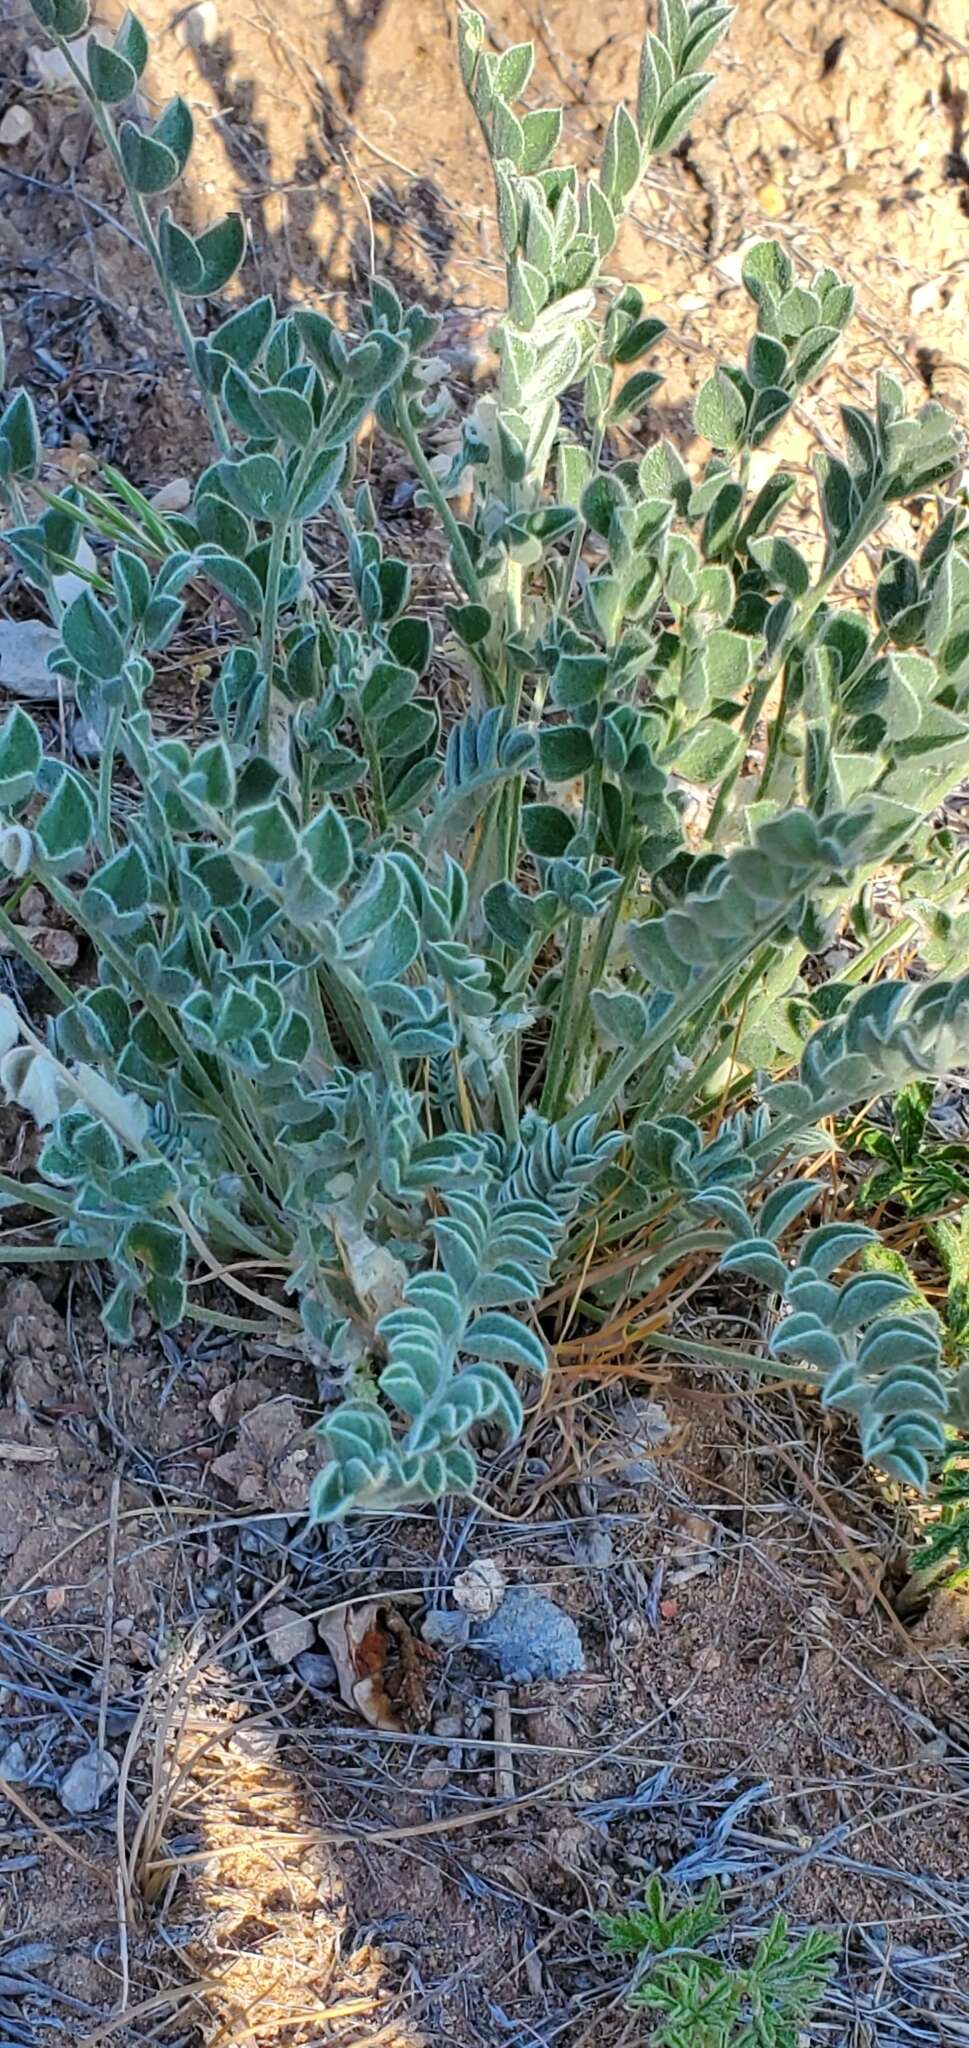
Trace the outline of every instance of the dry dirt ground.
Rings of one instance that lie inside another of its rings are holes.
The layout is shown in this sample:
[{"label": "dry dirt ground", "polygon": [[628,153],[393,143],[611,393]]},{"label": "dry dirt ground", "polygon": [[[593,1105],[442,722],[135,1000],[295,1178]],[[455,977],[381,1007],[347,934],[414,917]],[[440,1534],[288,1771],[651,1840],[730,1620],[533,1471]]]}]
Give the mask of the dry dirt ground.
[{"label": "dry dirt ground", "polygon": [[[810,2039],[827,2048],[969,2043],[969,1716],[964,1609],[939,1602],[905,1634],[890,1605],[904,1567],[905,1516],[857,1477],[852,1451],[806,1407],[660,1374],[596,1387],[559,1373],[523,1448],[495,1474],[494,1509],[308,1537],[302,1527],[316,1389],[285,1351],[268,1358],[216,1333],[110,1354],[89,1293],[65,1287],[57,1267],[9,1280],[0,1307],[0,2041],[36,2047],[164,2042],[171,2048],[497,2048],[569,2048],[640,2040],[596,1917],[637,1895],[649,1870],[721,1875],[732,1893],[738,1955],[777,1905],[843,1931],[840,1975]],[[851,352],[827,373],[815,412],[826,430],[837,396],[864,397],[876,366],[895,358],[915,385],[967,412],[969,30],[962,0],[742,0],[716,90],[685,147],[651,177],[620,250],[620,265],[671,323],[667,384],[645,428],[690,443],[689,400],[716,350],[741,351],[747,324],[736,251],[753,232],[777,233],[806,267],[830,261],[859,287]],[[352,305],[373,265],[445,312],[445,339],[470,379],[484,374],[499,272],[484,156],[456,83],[450,8],[437,0],[206,0],[192,11],[152,0],[141,11],[156,35],[151,95],[186,94],[200,132],[185,202],[197,224],[238,203],[253,222],[252,277],[285,297]],[[34,389],[52,462],[63,473],[111,458],[151,488],[203,461],[199,414],[85,113],[43,82],[27,9],[7,3],[0,17],[0,299],[12,371]],[[474,1648],[428,1657],[419,1630],[428,1605],[448,1604],[456,1572],[480,1557],[561,1601],[580,1627],[587,1670],[563,1683],[504,1688]],[[640,22],[614,0],[492,8],[498,42],[537,37],[539,99],[565,98],[574,148],[587,155],[633,69]],[[273,1609],[283,1601],[308,1621],[316,1656],[348,1612],[367,1622],[366,1650],[403,1726],[371,1729],[331,1685],[315,1691],[274,1655]],[[112,1755],[121,1777],[93,1822],[63,1808],[64,1773],[94,1743]],[[630,1397],[660,1404],[669,1434],[658,1449],[644,1442],[657,1419]],[[803,460],[809,440],[799,418],[782,453]],[[5,1167],[22,1138],[2,1125]]]}]

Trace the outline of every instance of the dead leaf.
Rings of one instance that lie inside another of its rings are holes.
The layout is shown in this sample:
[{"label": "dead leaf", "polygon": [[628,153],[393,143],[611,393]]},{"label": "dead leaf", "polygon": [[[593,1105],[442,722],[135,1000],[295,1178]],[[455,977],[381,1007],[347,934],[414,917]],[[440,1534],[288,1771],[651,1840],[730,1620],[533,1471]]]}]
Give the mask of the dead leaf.
[{"label": "dead leaf", "polygon": [[39,620],[0,619],[0,685],[16,697],[37,701],[58,701],[58,681],[62,683],[65,696],[71,696],[72,686],[67,678],[56,678],[47,667],[47,655],[60,645],[60,637],[52,627]]},{"label": "dead leaf", "polygon": [[241,1380],[232,1382],[216,1391],[209,1401],[209,1412],[220,1429],[238,1425],[244,1415],[271,1397],[271,1387],[254,1376],[250,1376]]},{"label": "dead leaf", "polygon": [[[392,1729],[425,1727],[429,1717],[427,1678],[438,1662],[434,1650],[418,1638],[398,1609],[376,1600],[342,1605],[317,1618],[317,1631],[333,1658],[342,1699],[373,1726]],[[420,1598],[416,1595],[397,1594],[394,1601]]]},{"label": "dead leaf", "polygon": [[382,1676],[390,1643],[390,1633],[380,1622],[381,1608],[375,1600],[358,1604],[346,1603],[317,1618],[317,1631],[331,1654],[336,1668],[340,1693],[344,1703],[357,1711],[372,1727],[399,1731],[402,1725],[383,1687]]},{"label": "dead leaf", "polygon": [[[68,969],[76,965],[79,951],[78,942],[73,933],[59,928],[40,926],[31,927],[18,926],[24,937],[46,964],[55,969]],[[0,935],[0,956],[11,956],[16,950],[12,942],[4,935]]]},{"label": "dead leaf", "polygon": [[312,1480],[324,1461],[323,1444],[306,1425],[301,1409],[289,1396],[265,1400],[242,1415],[236,1446],[213,1461],[211,1471],[234,1492],[240,1503],[294,1515],[305,1513]]}]

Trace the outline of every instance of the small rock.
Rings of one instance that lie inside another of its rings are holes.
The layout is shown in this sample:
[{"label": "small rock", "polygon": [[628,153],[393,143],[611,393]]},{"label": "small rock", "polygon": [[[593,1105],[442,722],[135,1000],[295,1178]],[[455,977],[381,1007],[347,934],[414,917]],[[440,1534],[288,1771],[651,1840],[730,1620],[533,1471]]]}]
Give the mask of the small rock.
[{"label": "small rock", "polygon": [[[918,317],[932,310],[940,303],[947,280],[946,274],[943,273],[925,281],[911,290],[909,294],[909,308],[914,317]],[[0,130],[0,140],[2,140],[2,130]]]},{"label": "small rock", "polygon": [[493,1615],[505,1597],[507,1586],[505,1575],[495,1559],[486,1557],[475,1561],[456,1576],[453,1587],[454,1601],[464,1612],[477,1618],[486,1618]]},{"label": "small rock", "polygon": [[0,147],[13,148],[24,142],[33,133],[34,123],[28,108],[16,102],[8,108],[0,121]]},{"label": "small rock", "polygon": [[430,1760],[421,1772],[420,1783],[423,1789],[430,1791],[438,1791],[444,1788],[450,1781],[451,1772],[446,1762],[437,1760]]},{"label": "small rock", "polygon": [[656,1481],[655,1450],[667,1441],[671,1433],[669,1417],[660,1403],[637,1397],[628,1397],[616,1413],[616,1424],[629,1452],[618,1465],[609,1469],[608,1476],[618,1486],[630,1488],[643,1486]]},{"label": "small rock", "polygon": [[[79,950],[77,941],[72,932],[57,927],[28,925],[25,921],[17,920],[17,931],[23,935],[39,956],[51,967],[62,970],[72,968],[77,962]],[[0,957],[12,955],[15,950],[14,942],[4,935],[0,940]]]},{"label": "small rock", "polygon": [[73,693],[73,685],[65,678],[59,678],[52,674],[47,665],[47,656],[60,646],[60,636],[53,628],[39,620],[16,620],[0,619],[0,685],[17,697],[39,701],[58,702],[59,682],[66,697]]},{"label": "small rock", "polygon": [[511,1589],[494,1615],[476,1627],[472,1645],[497,1666],[503,1679],[510,1684],[526,1684],[539,1679],[560,1679],[585,1670],[585,1659],[579,1634],[570,1616],[545,1596],[521,1586]]},{"label": "small rock", "polygon": [[279,1736],[277,1730],[249,1722],[244,1722],[233,1728],[230,1740],[232,1749],[240,1754],[252,1767],[261,1768],[271,1764],[275,1759],[278,1748]]},{"label": "small rock", "polygon": [[193,5],[179,16],[176,26],[176,35],[182,46],[197,50],[214,42],[218,34],[218,9],[214,0],[199,0],[199,4]]},{"label": "small rock", "polygon": [[29,1769],[28,1758],[21,1742],[15,1739],[11,1741],[0,1757],[0,1777],[11,1783],[21,1783],[27,1780]]},{"label": "small rock", "polygon": [[77,567],[60,572],[52,578],[52,584],[62,606],[66,608],[80,595],[90,587],[90,575],[98,571],[97,557],[83,533],[77,541],[72,558]]},{"label": "small rock", "polygon": [[432,1724],[434,1733],[452,1740],[461,1736],[464,1728],[464,1718],[461,1711],[449,1710],[435,1716]]},{"label": "small rock", "polygon": [[769,182],[757,191],[756,198],[761,209],[769,218],[777,218],[785,212],[787,207],[787,201],[784,193],[776,183]]},{"label": "small rock", "polygon": [[[80,91],[69,57],[60,50],[32,44],[27,51],[28,70],[32,78],[36,79],[44,91],[54,94],[66,91]],[[75,66],[86,76],[87,72],[87,50],[91,35],[87,34],[71,39],[70,54]]]},{"label": "small rock", "polygon": [[734,287],[739,287],[742,281],[742,272],[746,254],[746,244],[741,244],[736,248],[718,256],[713,266],[718,276]]},{"label": "small rock", "polygon": [[315,1692],[323,1692],[333,1689],[338,1681],[335,1663],[328,1653],[311,1650],[304,1650],[293,1660],[295,1673],[303,1683]]},{"label": "small rock", "polygon": [[[163,512],[181,513],[186,511],[191,503],[192,489],[189,479],[176,476],[150,496],[149,502],[154,509]],[[192,12],[201,12],[201,9],[193,9]]]},{"label": "small rock", "polygon": [[269,1609],[264,1617],[266,1646],[274,1662],[281,1666],[292,1664],[301,1653],[311,1650],[316,1639],[312,1622],[297,1610],[284,1604],[280,1604]]},{"label": "small rock", "polygon": [[119,1766],[109,1752],[92,1747],[70,1767],[59,1787],[59,1798],[65,1809],[75,1817],[87,1816],[97,1811],[107,1795],[116,1786],[119,1776]]},{"label": "small rock", "polygon": [[90,721],[78,715],[74,720],[71,730],[71,748],[78,759],[92,761],[99,760],[103,751],[101,738]]},{"label": "small rock", "polygon": [[445,1651],[453,1651],[464,1647],[468,1641],[470,1633],[470,1618],[466,1612],[437,1609],[432,1611],[425,1617],[421,1630],[423,1640],[432,1647]]},{"label": "small rock", "polygon": [[612,1564],[614,1556],[614,1547],[611,1533],[606,1529],[597,1529],[593,1528],[575,1543],[574,1552],[576,1562],[593,1569],[605,1569]]}]

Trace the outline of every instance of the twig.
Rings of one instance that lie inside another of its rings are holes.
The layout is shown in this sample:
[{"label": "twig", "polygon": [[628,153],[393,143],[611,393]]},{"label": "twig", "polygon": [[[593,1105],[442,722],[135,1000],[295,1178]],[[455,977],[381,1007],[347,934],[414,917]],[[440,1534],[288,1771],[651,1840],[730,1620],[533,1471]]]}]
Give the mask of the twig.
[{"label": "twig", "polygon": [[[510,1692],[504,1688],[497,1688],[495,1695],[493,1720],[496,1746],[494,1765],[495,1787],[497,1798],[514,1807],[516,1796],[513,1756],[511,1745],[512,1736],[510,1702]],[[513,1825],[517,1823],[517,1815],[514,1811],[509,1815]]]},{"label": "twig", "polygon": [[953,35],[947,30],[940,28],[927,17],[919,14],[902,3],[902,0],[878,0],[880,4],[916,29],[929,39],[961,55],[969,57],[969,45]]},{"label": "twig", "polygon": [[104,1628],[97,1742],[99,1752],[105,1749],[112,1640],[116,1601],[116,1562],[121,1476],[120,1470],[115,1473],[112,1482],[109,1510],[107,1560],[107,1584],[104,1615]]}]

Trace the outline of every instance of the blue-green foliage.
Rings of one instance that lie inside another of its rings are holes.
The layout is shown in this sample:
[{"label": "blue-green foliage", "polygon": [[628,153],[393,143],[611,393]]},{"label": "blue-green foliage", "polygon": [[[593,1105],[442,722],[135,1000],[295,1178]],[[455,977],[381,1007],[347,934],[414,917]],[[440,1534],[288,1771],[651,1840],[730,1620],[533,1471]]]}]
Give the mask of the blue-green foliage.
[{"label": "blue-green foliage", "polygon": [[[951,966],[957,874],[931,813],[969,761],[969,542],[962,512],[942,504],[919,559],[886,550],[875,595],[878,626],[833,599],[837,575],[899,497],[931,490],[959,467],[957,430],[934,403],[909,418],[895,381],[883,378],[873,414],[844,409],[844,457],[818,462],[826,552],[814,563],[779,529],[795,481],[782,470],[752,494],[746,464],[839,340],[852,295],[826,270],[802,285],[774,244],[750,250],[743,275],[757,325],[744,367],[720,368],[699,396],[696,422],[714,452],[694,477],[668,442],[609,466],[605,435],[649,406],[665,327],[600,272],[651,155],[682,135],[711,83],[701,66],[730,19],[726,7],[665,0],[643,52],[636,109],[618,108],[592,172],[556,162],[559,110],[521,105],[533,66],[529,45],[493,54],[480,16],[460,10],[460,65],[492,159],[508,287],[496,386],[463,422],[447,476],[424,443],[453,405],[435,317],[376,280],[352,334],[309,307],[284,316],[263,296],[193,338],[181,302],[220,290],[245,253],[235,216],[197,237],[153,202],[182,172],[193,139],[189,109],[175,99],[149,130],[115,115],[147,61],[147,38],[131,16],[89,67],[91,110],[126,179],[205,402],[217,446],[184,512],[163,514],[111,471],[101,492],[77,484],[31,519],[21,491],[42,461],[31,400],[14,392],[0,412],[0,479],[10,556],[60,629],[52,664],[102,743],[95,775],[46,754],[37,724],[16,706],[0,729],[0,858],[13,878],[35,877],[92,943],[97,985],[76,993],[40,965],[59,1006],[44,1037],[8,1003],[0,1014],[0,1083],[47,1131],[40,1167],[63,1253],[107,1260],[116,1281],[105,1320],[121,1341],[142,1295],[165,1326],[205,1309],[186,1290],[192,1273],[224,1275],[246,1329],[286,1326],[345,1372],[348,1398],[322,1424],[329,1455],[313,1504],[325,1516],[473,1489],[481,1423],[519,1431],[524,1382],[547,1364],[541,1297],[595,1233],[650,1232],[655,1257],[694,1225],[728,1270],[782,1297],[774,1353],[793,1352],[858,1423],[866,1456],[919,1485],[940,1444],[949,1395],[932,1318],[899,1317],[890,1286],[833,1276],[863,1240],[811,1228],[792,1254],[779,1243],[818,1189],[766,1180],[821,1116],[957,1063],[966,1044],[966,981],[863,984],[818,985],[800,972],[847,914],[873,966],[886,937],[868,884],[889,860],[907,875],[906,914]],[[356,436],[371,415],[407,456],[448,540],[452,585],[437,635],[355,476]],[[166,736],[150,709],[155,663],[189,613],[218,605],[224,622],[205,743]],[[334,618],[316,586],[307,534],[325,511],[345,536],[349,601]],[[83,0],[36,0],[37,16],[67,51],[87,18]],[[87,529],[98,565],[65,611],[55,584]],[[760,1098],[704,1141],[711,1087],[726,1070],[728,1090]],[[687,830],[685,784],[707,797],[704,837]],[[561,398],[581,388],[583,431],[565,424]],[[460,522],[450,500],[470,479],[472,511]]]}]

